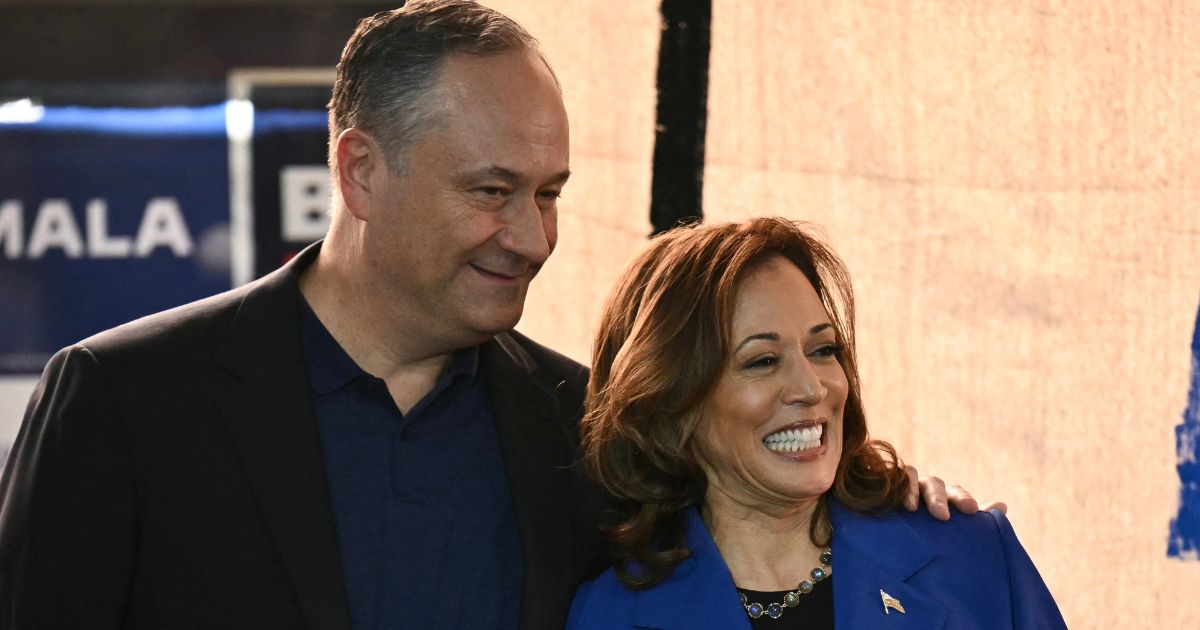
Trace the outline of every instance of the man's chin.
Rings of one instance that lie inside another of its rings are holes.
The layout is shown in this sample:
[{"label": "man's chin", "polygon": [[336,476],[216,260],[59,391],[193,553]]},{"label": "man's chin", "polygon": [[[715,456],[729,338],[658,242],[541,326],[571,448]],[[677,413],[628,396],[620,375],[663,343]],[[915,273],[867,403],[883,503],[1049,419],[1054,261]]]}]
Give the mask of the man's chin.
[{"label": "man's chin", "polygon": [[451,309],[443,312],[447,324],[453,322],[452,326],[478,339],[485,340],[515,327],[522,317],[526,293],[525,286],[512,290],[479,290],[473,286],[471,291],[456,291],[455,299],[446,303]]},{"label": "man's chin", "polygon": [[493,337],[497,334],[513,329],[519,322],[523,313],[523,308],[509,308],[503,309],[479,309],[469,321],[469,326],[480,336],[487,338]]}]

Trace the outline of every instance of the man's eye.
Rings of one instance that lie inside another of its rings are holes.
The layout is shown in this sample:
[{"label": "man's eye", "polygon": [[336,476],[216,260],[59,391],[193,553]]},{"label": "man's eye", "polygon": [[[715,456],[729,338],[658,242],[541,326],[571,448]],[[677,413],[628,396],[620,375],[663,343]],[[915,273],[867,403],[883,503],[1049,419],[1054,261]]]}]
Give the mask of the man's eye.
[{"label": "man's eye", "polygon": [[503,188],[497,187],[482,187],[477,189],[479,193],[489,196],[502,196],[505,192]]},{"label": "man's eye", "polygon": [[539,197],[545,200],[556,200],[560,198],[562,194],[561,191],[555,190],[548,190],[537,193]]}]

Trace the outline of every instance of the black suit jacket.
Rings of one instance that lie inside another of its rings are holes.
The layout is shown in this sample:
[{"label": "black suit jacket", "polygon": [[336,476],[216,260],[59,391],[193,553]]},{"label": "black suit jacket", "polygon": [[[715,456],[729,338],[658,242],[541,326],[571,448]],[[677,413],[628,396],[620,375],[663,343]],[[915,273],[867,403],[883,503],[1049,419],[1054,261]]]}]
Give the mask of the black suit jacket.
[{"label": "black suit jacket", "polygon": [[[348,611],[317,426],[297,327],[298,274],[316,256],[316,245],[276,272],[244,287],[107,331],[61,351],[50,361],[29,406],[0,484],[0,628],[169,628],[349,630]],[[511,331],[484,343],[481,354],[522,542],[525,572],[520,613],[521,630],[562,628],[575,586],[598,570],[597,497],[577,467],[577,427],[587,375],[584,367]]]}]

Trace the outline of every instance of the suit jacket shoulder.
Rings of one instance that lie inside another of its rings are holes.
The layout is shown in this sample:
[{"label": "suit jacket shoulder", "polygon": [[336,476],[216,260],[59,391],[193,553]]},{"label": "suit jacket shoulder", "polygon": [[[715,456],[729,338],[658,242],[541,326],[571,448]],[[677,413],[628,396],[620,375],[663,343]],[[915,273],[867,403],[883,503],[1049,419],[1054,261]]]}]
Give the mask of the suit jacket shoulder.
[{"label": "suit jacket shoulder", "polygon": [[214,359],[220,364],[232,361],[228,348],[249,342],[250,349],[261,347],[264,340],[295,344],[298,340],[297,306],[299,273],[317,256],[320,246],[312,246],[304,251],[283,267],[253,282],[204,299],[140,318],[84,339],[72,346],[86,348],[103,363],[116,362],[113,367],[135,373],[151,370],[160,373],[182,373],[191,368],[208,369]]},{"label": "suit jacket shoulder", "polygon": [[[955,514],[952,521],[961,516],[963,536],[969,540],[943,552],[945,556],[966,558],[974,546],[970,541],[987,540],[990,554],[999,555],[1007,572],[1011,623],[1013,628],[1065,628],[1065,623],[1049,589],[1030,557],[1019,541],[1013,527],[1004,513],[995,510],[973,514]],[[951,542],[952,538],[940,536],[935,525],[926,524],[931,540],[944,544]],[[926,515],[926,521],[933,520]]]},{"label": "suit jacket shoulder", "polygon": [[[956,512],[948,522],[937,521],[925,509],[916,512],[892,511],[878,515],[856,514],[831,500],[831,522],[834,528],[835,624],[844,627],[868,626],[883,623],[901,628],[1061,628],[1066,627],[1051,594],[1000,512],[965,514]],[[884,604],[885,595],[906,610],[900,614]]]},{"label": "suit jacket shoulder", "polygon": [[345,600],[320,451],[297,331],[298,272],[316,252],[315,246],[279,271],[242,288],[132,322],[84,340],[55,354],[35,391],[0,484],[0,627],[74,628],[79,627],[167,627],[348,628]]},{"label": "suit jacket shoulder", "polygon": [[528,358],[531,377],[537,381],[542,388],[554,393],[565,413],[576,416],[582,415],[584,399],[589,375],[589,369],[576,361],[552,349],[538,343],[515,330],[500,334],[496,339],[503,345],[510,344],[520,349]]}]

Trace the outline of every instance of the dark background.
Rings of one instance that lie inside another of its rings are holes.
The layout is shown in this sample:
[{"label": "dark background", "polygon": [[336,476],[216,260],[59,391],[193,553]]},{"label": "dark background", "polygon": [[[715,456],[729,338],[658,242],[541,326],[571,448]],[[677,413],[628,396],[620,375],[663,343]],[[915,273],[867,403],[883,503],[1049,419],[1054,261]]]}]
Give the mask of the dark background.
[{"label": "dark background", "polygon": [[[29,97],[41,105],[75,105],[95,107],[145,107],[213,104],[226,100],[226,75],[236,67],[334,67],[350,33],[360,18],[402,5],[404,1],[330,0],[0,0],[0,103]],[[659,95],[650,217],[654,233],[701,218],[711,0],[662,0],[663,29],[657,80]],[[279,92],[269,101],[256,94],[255,106],[309,109],[328,100],[327,88],[314,93],[293,89]]]},{"label": "dark background", "polygon": [[208,0],[117,1],[0,0],[0,102],[30,97],[44,105],[64,105],[141,107],[212,104],[226,100],[225,77],[232,68],[261,66],[284,67],[333,67],[358,20],[379,11],[399,7],[403,2],[372,2],[361,0]]}]

